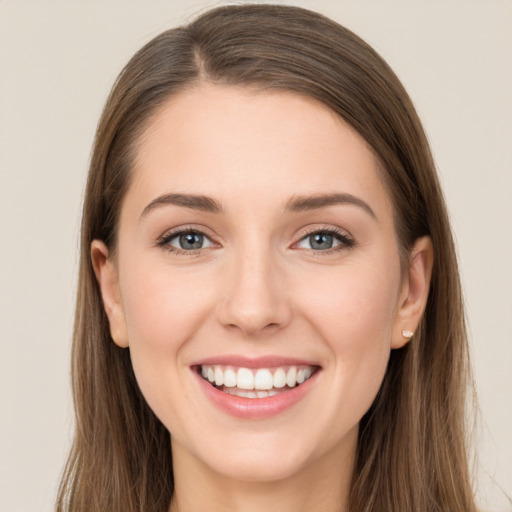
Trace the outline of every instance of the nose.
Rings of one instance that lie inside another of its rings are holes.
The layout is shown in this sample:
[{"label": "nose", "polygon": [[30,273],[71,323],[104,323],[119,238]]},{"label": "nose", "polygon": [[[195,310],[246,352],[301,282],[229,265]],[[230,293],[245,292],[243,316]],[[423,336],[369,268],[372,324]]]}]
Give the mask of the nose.
[{"label": "nose", "polygon": [[230,329],[239,331],[247,337],[255,337],[264,336],[284,328],[290,322],[291,312],[283,270],[278,268],[275,260],[270,253],[270,249],[252,250],[241,251],[232,257],[227,265],[228,269],[222,280],[223,294],[217,309],[219,322],[224,326]]}]

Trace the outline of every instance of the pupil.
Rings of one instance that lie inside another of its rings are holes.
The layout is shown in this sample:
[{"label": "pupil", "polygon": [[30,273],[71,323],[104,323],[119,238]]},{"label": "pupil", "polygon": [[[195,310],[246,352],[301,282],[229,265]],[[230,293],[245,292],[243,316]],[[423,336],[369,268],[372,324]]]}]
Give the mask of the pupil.
[{"label": "pupil", "polygon": [[200,249],[203,244],[203,237],[201,234],[193,233],[188,233],[180,236],[180,246],[184,249]]},{"label": "pupil", "polygon": [[327,249],[332,248],[333,244],[333,235],[318,233],[310,236],[310,241],[312,249]]}]

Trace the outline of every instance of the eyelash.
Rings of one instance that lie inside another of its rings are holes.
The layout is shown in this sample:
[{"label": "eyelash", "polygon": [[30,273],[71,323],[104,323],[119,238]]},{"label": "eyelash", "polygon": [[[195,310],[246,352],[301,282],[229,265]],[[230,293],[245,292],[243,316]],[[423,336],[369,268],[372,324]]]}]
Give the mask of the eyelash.
[{"label": "eyelash", "polygon": [[334,227],[328,227],[324,228],[316,228],[302,232],[300,235],[299,241],[294,244],[295,245],[307,238],[317,234],[327,234],[332,236],[340,242],[339,245],[323,250],[311,250],[314,255],[320,257],[335,253],[339,251],[350,249],[356,246],[355,240],[345,233]]},{"label": "eyelash", "polygon": [[[157,242],[157,246],[163,248],[167,249],[168,252],[174,255],[179,256],[183,255],[188,256],[200,255],[206,248],[197,249],[193,250],[184,250],[171,246],[170,243],[172,240],[178,237],[189,234],[194,234],[201,235],[211,241],[211,237],[206,234],[205,232],[200,229],[192,227],[186,227],[184,228],[179,228],[175,230],[165,233]],[[212,244],[215,245],[215,242],[212,241]]]},{"label": "eyelash", "polygon": [[[294,244],[295,245],[299,243],[308,237],[318,234],[327,234],[332,236],[338,240],[339,245],[323,250],[318,250],[310,249],[315,256],[321,256],[331,254],[343,250],[350,249],[356,246],[356,242],[349,236],[338,229],[333,227],[326,228],[317,228],[305,231],[300,234],[299,241]],[[191,228],[180,228],[174,231],[169,232],[163,235],[157,242],[157,247],[166,248],[170,254],[179,256],[183,255],[190,256],[199,255],[207,248],[203,248],[190,250],[183,250],[169,245],[172,240],[180,236],[191,234],[195,234],[203,236],[215,244],[205,232],[199,229],[190,227]]]}]

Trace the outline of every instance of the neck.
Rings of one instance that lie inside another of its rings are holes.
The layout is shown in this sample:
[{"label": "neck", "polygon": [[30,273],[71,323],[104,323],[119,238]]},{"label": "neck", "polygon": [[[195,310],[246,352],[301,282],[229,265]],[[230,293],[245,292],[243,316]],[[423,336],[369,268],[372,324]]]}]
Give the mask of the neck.
[{"label": "neck", "polygon": [[197,512],[207,510],[211,512],[254,512],[264,510],[278,510],[282,512],[311,512],[321,510],[325,512],[347,512],[349,491],[354,467],[356,441],[347,450],[347,443],[330,451],[293,474],[279,480],[265,481],[242,481],[227,477],[212,470],[174,441],[172,445],[175,482],[175,491],[169,512]]}]

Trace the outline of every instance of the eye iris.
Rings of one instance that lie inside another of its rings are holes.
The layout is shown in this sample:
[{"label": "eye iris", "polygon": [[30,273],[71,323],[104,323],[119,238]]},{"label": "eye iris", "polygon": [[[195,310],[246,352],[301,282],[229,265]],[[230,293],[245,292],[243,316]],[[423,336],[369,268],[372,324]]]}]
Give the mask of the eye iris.
[{"label": "eye iris", "polygon": [[196,233],[187,233],[183,234],[179,237],[179,241],[181,248],[190,250],[194,249],[198,249],[202,248],[203,244],[203,235]]},{"label": "eye iris", "polygon": [[325,233],[317,233],[310,236],[309,238],[312,249],[322,250],[329,249],[333,247],[333,236],[329,234]]}]

